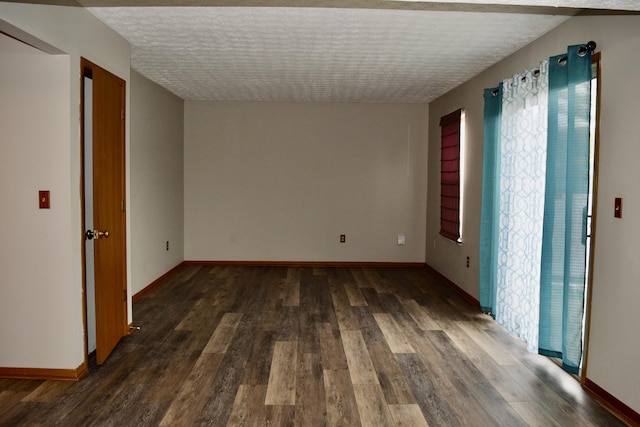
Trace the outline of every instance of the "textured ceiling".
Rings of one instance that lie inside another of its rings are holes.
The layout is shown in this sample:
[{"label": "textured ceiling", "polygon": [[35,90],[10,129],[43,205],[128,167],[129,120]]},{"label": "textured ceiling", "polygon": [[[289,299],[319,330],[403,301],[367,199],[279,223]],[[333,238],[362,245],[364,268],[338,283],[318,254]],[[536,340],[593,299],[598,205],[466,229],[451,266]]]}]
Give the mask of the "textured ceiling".
[{"label": "textured ceiling", "polygon": [[[525,13],[474,12],[470,11],[383,9],[312,7],[132,7],[105,6],[87,8],[93,14],[127,39],[132,45],[132,68],[186,100],[239,101],[366,102],[426,103],[467,80],[557,26],[577,11],[565,11],[559,15],[527,9]],[[554,5],[570,8],[589,4],[616,9],[640,8],[637,1],[542,0],[537,5]],[[526,3],[517,1],[502,1],[509,5]]]}]

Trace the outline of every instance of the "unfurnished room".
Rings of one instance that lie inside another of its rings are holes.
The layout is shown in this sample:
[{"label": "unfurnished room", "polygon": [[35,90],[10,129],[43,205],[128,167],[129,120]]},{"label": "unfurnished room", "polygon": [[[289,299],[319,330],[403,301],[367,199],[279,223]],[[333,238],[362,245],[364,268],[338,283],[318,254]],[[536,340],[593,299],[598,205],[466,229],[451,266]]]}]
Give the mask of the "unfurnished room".
[{"label": "unfurnished room", "polygon": [[0,426],[142,426],[640,426],[640,309],[640,264],[636,259],[640,228],[629,223],[640,217],[640,146],[638,142],[640,6],[635,0],[443,0],[247,1],[225,0],[31,0],[0,3]]}]

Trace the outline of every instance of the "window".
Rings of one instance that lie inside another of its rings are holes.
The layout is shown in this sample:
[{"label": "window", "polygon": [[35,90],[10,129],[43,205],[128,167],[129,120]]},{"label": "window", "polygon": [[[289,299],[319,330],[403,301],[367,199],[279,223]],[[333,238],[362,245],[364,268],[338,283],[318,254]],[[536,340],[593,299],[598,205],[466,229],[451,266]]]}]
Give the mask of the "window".
[{"label": "window", "polygon": [[440,121],[441,131],[441,192],[440,215],[440,235],[457,242],[461,242],[461,234],[460,229],[461,195],[461,138],[462,128],[461,124],[462,110],[460,109],[442,117]]}]

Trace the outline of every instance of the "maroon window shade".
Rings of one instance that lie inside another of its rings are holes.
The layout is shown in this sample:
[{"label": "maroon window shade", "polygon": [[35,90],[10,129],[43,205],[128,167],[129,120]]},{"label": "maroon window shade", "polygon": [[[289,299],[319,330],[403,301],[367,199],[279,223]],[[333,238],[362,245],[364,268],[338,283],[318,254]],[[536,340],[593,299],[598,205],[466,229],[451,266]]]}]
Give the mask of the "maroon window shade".
[{"label": "maroon window shade", "polygon": [[458,241],[460,237],[459,229],[460,225],[460,142],[461,110],[458,110],[441,118],[440,122],[441,130],[441,197],[440,220],[440,234],[447,238]]}]

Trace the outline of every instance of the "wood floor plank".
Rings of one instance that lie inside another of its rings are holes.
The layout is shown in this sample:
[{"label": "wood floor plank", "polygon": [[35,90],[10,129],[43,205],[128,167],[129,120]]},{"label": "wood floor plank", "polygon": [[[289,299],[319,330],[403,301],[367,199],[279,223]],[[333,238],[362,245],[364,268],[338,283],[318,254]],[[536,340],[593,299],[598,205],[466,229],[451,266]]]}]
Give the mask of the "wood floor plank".
[{"label": "wood floor plank", "polygon": [[346,370],[325,370],[323,372],[323,377],[325,388],[325,392],[327,419],[328,426],[340,426],[348,427],[361,425],[357,406],[349,372]]},{"label": "wood floor plank", "polygon": [[379,327],[373,315],[368,307],[352,307],[352,312],[354,317],[359,325],[358,329],[361,333],[366,343],[375,342],[379,342],[386,343],[386,340]]},{"label": "wood floor plank", "polygon": [[573,405],[568,402],[526,367],[522,365],[511,365],[504,367],[514,380],[518,382],[531,396],[531,400],[539,405],[546,414],[562,426],[571,425],[576,425],[593,427],[596,425],[576,411]]},{"label": "wood floor plank", "polygon": [[319,314],[300,311],[298,318],[298,332],[297,337],[299,354],[310,353],[314,353],[319,355],[321,351],[320,346],[320,340],[317,327],[319,318]]},{"label": "wood floor plank", "polygon": [[219,315],[220,307],[215,305],[214,301],[208,298],[199,298],[188,313],[175,328],[177,330],[184,330],[191,331],[202,326],[212,320],[219,320]]},{"label": "wood floor plank", "polygon": [[367,344],[373,365],[375,370],[387,403],[392,404],[414,404],[416,401],[412,391],[402,371],[398,365],[393,354],[385,344],[380,342],[372,342]]},{"label": "wood floor plank", "polygon": [[500,326],[490,328],[484,328],[493,338],[502,343],[506,350],[519,360],[526,368],[559,397],[573,408],[578,415],[595,425],[603,425],[612,426],[621,425],[618,420],[611,420],[611,414],[600,404],[592,399],[585,399],[584,390],[574,376],[566,374],[558,375],[559,365],[550,359],[526,351],[526,344],[509,335],[503,334]]},{"label": "wood floor plank", "polygon": [[381,301],[381,295],[377,293],[375,289],[371,287],[371,288],[364,287],[360,288],[361,292],[364,296],[367,302],[367,306],[368,306],[372,313],[380,313],[387,312],[387,309],[383,305]]},{"label": "wood floor plank", "polygon": [[206,400],[210,397],[209,392],[217,371],[224,355],[220,353],[211,353],[209,354],[202,354],[175,398],[160,423],[161,426],[172,426],[182,423],[182,425],[193,424]]},{"label": "wood floor plank", "polygon": [[389,410],[393,421],[393,425],[397,427],[429,427],[418,405],[416,404],[389,404]]},{"label": "wood floor plank", "polygon": [[226,313],[221,320],[203,351],[203,353],[225,353],[236,331],[238,325],[242,317],[242,313]]},{"label": "wood floor plank", "polygon": [[333,304],[332,296],[329,291],[328,276],[313,276],[307,268],[300,273],[300,311],[312,314],[318,314],[318,322],[326,322],[332,325],[332,327],[338,328],[338,324]]},{"label": "wood floor plank", "polygon": [[[253,333],[258,326],[258,321],[261,317],[261,313],[256,308],[252,302],[246,305],[247,312],[243,313],[243,317],[231,342],[222,360],[209,390],[209,397],[199,414],[196,424],[212,425],[217,426],[226,424],[228,420],[237,391],[245,374],[247,363],[254,337]],[[255,280],[250,280],[246,286],[255,287]],[[239,294],[239,298],[246,296]]]},{"label": "wood floor plank", "polygon": [[[43,383],[32,392],[27,394],[21,401],[26,402],[37,402],[50,403],[54,402],[62,395],[70,390],[73,386],[73,382],[57,381],[48,381]],[[0,396],[0,403],[4,400]]]},{"label": "wood floor plank", "polygon": [[511,402],[511,405],[514,409],[527,424],[532,427],[544,427],[551,426],[562,427],[551,417],[535,402],[526,401],[524,402]]},{"label": "wood floor plank", "polygon": [[287,271],[287,277],[285,283],[283,299],[282,306],[300,306],[300,274],[299,269],[295,268],[289,268]]},{"label": "wood floor plank", "polygon": [[325,424],[327,416],[325,402],[325,391],[323,378],[322,361],[319,354],[311,353],[304,353],[299,361],[297,371],[295,416],[294,425],[299,426],[321,426]]},{"label": "wood floor plank", "polygon": [[331,291],[333,306],[338,324],[341,330],[355,330],[359,329],[359,323],[350,304],[343,288],[339,291]]},{"label": "wood floor plank", "polygon": [[317,327],[320,344],[322,367],[329,370],[347,370],[348,368],[347,361],[342,342],[340,331],[337,329],[332,328],[331,324],[326,322],[318,323]]},{"label": "wood floor plank", "polygon": [[415,354],[406,353],[395,355],[400,367],[413,391],[418,404],[426,420],[430,426],[458,426],[462,425],[442,392],[441,384],[434,381],[433,374],[426,369],[419,357]]},{"label": "wood floor plank", "polygon": [[118,411],[110,411],[98,410],[86,415],[84,419],[73,415],[66,419],[63,418],[61,424],[66,425],[140,425],[143,419],[156,424],[161,420],[163,413],[156,413],[150,408],[143,404],[139,404],[141,395],[144,393],[144,386],[137,384],[130,383],[122,386],[117,392],[112,394],[105,402],[105,407],[118,408]]},{"label": "wood floor plank", "polygon": [[518,365],[521,363],[508,352],[505,352],[503,346],[491,337],[481,333],[477,328],[477,327],[470,322],[466,321],[458,321],[454,323],[466,333],[488,354],[500,365]]},{"label": "wood floor plank", "polygon": [[367,302],[364,296],[361,292],[357,284],[353,283],[344,283],[344,288],[351,306],[366,306]]},{"label": "wood floor plank", "polygon": [[230,417],[226,425],[229,427],[249,427],[266,425],[265,421],[264,402],[266,391],[266,385],[240,385],[236,395]]},{"label": "wood floor plank", "polygon": [[344,350],[351,378],[352,384],[379,384],[378,377],[372,362],[362,335],[360,331],[346,330],[341,331]]},{"label": "wood floor plank", "polygon": [[[0,425],[13,427],[16,426],[47,426],[39,413],[42,412],[45,407],[44,403],[34,402],[21,402],[18,400],[13,404],[7,406],[7,410],[0,413]],[[1,393],[0,397],[4,397]]]},{"label": "wood floor plank", "polygon": [[326,274],[326,269],[323,267],[313,267],[312,269],[314,277],[315,276],[325,276]]},{"label": "wood floor plank", "polygon": [[0,415],[6,412],[17,404],[22,401],[26,402],[25,398],[29,396],[30,393],[26,391],[20,392],[9,391],[5,390],[6,391],[0,391]]},{"label": "wood floor plank", "polygon": [[368,276],[364,272],[364,268],[356,267],[350,268],[350,272],[355,282],[359,288],[368,288],[375,289],[374,285],[370,281]]},{"label": "wood floor plank", "polygon": [[393,425],[392,417],[379,384],[353,384],[354,392],[362,426],[367,427],[389,426]]},{"label": "wood floor plank", "polygon": [[277,322],[277,326],[274,331],[276,340],[281,341],[297,341],[300,327],[300,307],[282,307],[279,311],[279,316]]},{"label": "wood floor plank", "polygon": [[465,354],[468,359],[496,389],[504,398],[508,402],[525,402],[530,400],[530,396],[517,382],[513,381],[507,371],[500,365],[461,329],[454,324],[450,324],[445,330],[446,334],[461,352]]},{"label": "wood floor plank", "polygon": [[261,312],[260,324],[262,330],[276,332],[279,328],[279,324],[280,310],[268,310]]},{"label": "wood floor plank", "polygon": [[[60,396],[55,400],[55,404],[47,404],[39,402],[26,402],[21,405],[15,405],[13,409],[15,410],[14,414],[20,415],[19,412],[28,412],[28,423],[21,424],[20,422],[11,419],[10,412],[6,414],[0,414],[0,425],[16,426],[33,424],[36,425],[42,425],[51,424],[52,420],[61,425],[61,421],[70,414],[75,414],[79,417],[83,417],[86,413],[90,413],[97,408],[101,407],[106,399],[103,393],[109,393],[109,388],[102,387],[102,383],[110,383],[109,378],[113,374],[105,375],[97,371],[96,376],[102,375],[99,381],[92,384],[90,381],[82,381],[75,383],[73,387],[66,393]],[[122,382],[122,376],[120,376],[120,382]],[[113,359],[108,359],[109,362]]]},{"label": "wood floor plank", "polygon": [[410,344],[402,330],[393,318],[392,314],[384,313],[374,313],[373,315],[381,330],[390,348],[393,353],[415,353],[415,349]]},{"label": "wood floor plank", "polygon": [[188,377],[202,352],[197,350],[189,353],[182,353],[180,357],[170,358],[164,369],[157,375],[155,379],[150,385],[144,398],[145,402],[161,404],[168,402],[169,403],[176,397],[185,381]]},{"label": "wood floor plank", "polygon": [[273,350],[276,342],[273,331],[255,331],[254,339],[251,346],[250,355],[244,370],[245,372],[242,384],[247,385],[267,385],[272,364]]},{"label": "wood floor plank", "polygon": [[29,393],[34,391],[42,385],[42,381],[38,380],[28,380],[26,379],[17,381],[12,379],[0,379],[0,392],[4,391],[21,392],[25,392]]},{"label": "wood floor plank", "polygon": [[264,407],[265,419],[264,426],[289,426],[293,427],[295,420],[295,406],[291,405],[270,405]]},{"label": "wood floor plank", "polygon": [[427,304],[428,300],[418,286],[406,286],[406,283],[412,283],[424,280],[424,275],[422,278],[414,274],[414,269],[384,268],[378,273],[393,283],[393,293],[400,301],[413,300],[417,302],[420,306]]},{"label": "wood floor plank", "polygon": [[462,424],[499,425],[519,426],[523,425],[522,419],[516,414],[508,403],[479,371],[458,350],[443,331],[426,331],[422,333],[421,338],[414,341],[421,361],[433,377],[433,381],[439,384],[442,399],[446,400]]},{"label": "wood floor plank", "polygon": [[337,283],[357,283],[357,282],[352,274],[353,267],[336,267],[332,268],[326,269],[326,276],[329,280],[333,280]]},{"label": "wood floor plank", "polygon": [[402,302],[406,311],[415,322],[419,328],[425,331],[428,330],[441,330],[442,328],[428,313],[426,309],[418,305],[416,301],[412,299],[408,300],[405,300]]},{"label": "wood floor plank", "polygon": [[297,341],[276,341],[274,349],[267,390],[265,401],[265,405],[295,405],[296,393]]},{"label": "wood floor plank", "polygon": [[[286,279],[279,279],[277,275],[275,275],[274,279],[267,279],[272,285],[267,289],[261,289],[263,296],[263,300],[259,303],[253,303],[256,309],[260,308],[264,310],[280,310],[284,305],[284,301],[286,294],[290,291],[287,287]],[[298,304],[289,304],[289,308]],[[254,301],[256,298],[252,298]]]},{"label": "wood floor plank", "polygon": [[452,414],[461,425],[495,425],[496,423],[487,412],[485,408],[475,399],[475,394],[480,392],[481,387],[477,387],[477,393],[474,386],[469,386],[470,379],[466,377],[465,372],[461,372],[457,369],[442,369],[442,359],[432,359],[438,352],[431,352],[432,357],[428,357],[421,354],[422,347],[418,352],[419,358],[425,369],[431,376],[427,382],[430,383],[432,388],[436,390],[438,394],[437,398],[447,405]]},{"label": "wood floor plank", "polygon": [[372,284],[377,293],[382,294],[393,294],[393,284],[388,280],[382,277],[379,273],[380,269],[372,269],[368,268],[364,269],[364,273]]}]

